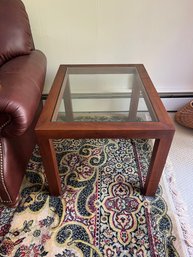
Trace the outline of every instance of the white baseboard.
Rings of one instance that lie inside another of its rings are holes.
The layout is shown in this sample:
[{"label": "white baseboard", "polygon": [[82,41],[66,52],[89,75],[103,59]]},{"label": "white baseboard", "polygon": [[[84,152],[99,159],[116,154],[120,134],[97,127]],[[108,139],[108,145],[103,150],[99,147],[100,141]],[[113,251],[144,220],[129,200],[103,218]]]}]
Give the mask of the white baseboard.
[{"label": "white baseboard", "polygon": [[193,100],[193,93],[191,92],[173,92],[173,93],[168,92],[166,93],[159,93],[161,99],[167,111],[177,111],[181,109],[182,107],[188,103]]},{"label": "white baseboard", "polygon": [[[184,92],[186,93],[180,92],[165,92],[167,93],[160,92],[162,93],[157,93],[159,94],[162,101],[167,111],[171,111],[174,112],[180,109],[186,104],[192,100],[193,100],[193,93],[191,92]],[[47,100],[46,99],[48,95],[49,94],[43,94],[42,97],[43,100]]]},{"label": "white baseboard", "polygon": [[162,101],[167,111],[177,111],[179,110],[185,105],[192,100],[193,100],[193,98],[161,98]]}]

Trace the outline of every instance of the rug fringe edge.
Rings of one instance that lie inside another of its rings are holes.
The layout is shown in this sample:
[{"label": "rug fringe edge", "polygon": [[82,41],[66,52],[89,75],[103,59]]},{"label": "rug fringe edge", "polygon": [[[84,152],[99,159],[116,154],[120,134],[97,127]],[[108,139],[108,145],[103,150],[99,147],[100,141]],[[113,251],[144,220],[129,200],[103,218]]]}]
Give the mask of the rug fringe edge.
[{"label": "rug fringe edge", "polygon": [[181,195],[177,189],[175,177],[175,172],[171,161],[168,157],[165,167],[165,171],[164,173],[167,181],[169,185],[169,189],[171,193],[174,204],[174,205],[176,212],[176,213],[179,218],[180,225],[182,229],[183,237],[188,249],[188,251],[191,257],[193,257],[193,234],[191,230],[191,228],[189,224],[188,217],[187,208],[185,204]]}]

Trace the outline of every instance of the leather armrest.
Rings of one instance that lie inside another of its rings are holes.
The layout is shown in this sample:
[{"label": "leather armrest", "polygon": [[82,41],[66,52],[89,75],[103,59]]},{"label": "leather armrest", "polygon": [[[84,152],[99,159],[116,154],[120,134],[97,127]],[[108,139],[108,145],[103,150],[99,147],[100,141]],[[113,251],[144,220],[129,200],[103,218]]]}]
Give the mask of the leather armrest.
[{"label": "leather armrest", "polygon": [[0,67],[0,120],[2,128],[1,129],[1,136],[18,136],[23,134],[28,128],[31,124],[38,107],[40,101],[43,88],[44,84],[46,69],[46,58],[44,54],[38,50],[34,50],[30,55],[28,55],[17,57],[6,63]]}]

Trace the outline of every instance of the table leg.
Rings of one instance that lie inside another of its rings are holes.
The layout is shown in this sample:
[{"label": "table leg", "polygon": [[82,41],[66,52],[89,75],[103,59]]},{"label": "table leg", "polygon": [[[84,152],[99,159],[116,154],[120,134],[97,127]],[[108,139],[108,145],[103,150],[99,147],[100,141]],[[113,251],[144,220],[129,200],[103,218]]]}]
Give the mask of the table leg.
[{"label": "table leg", "polygon": [[137,113],[139,101],[140,93],[140,88],[137,82],[135,82],[132,89],[131,97],[130,101],[129,114],[128,120],[132,122],[135,122],[137,117]]},{"label": "table leg", "polygon": [[38,140],[39,147],[42,158],[43,165],[45,170],[45,173],[47,178],[49,189],[51,195],[56,196],[61,195],[62,192],[61,187],[61,183],[59,175],[58,167],[55,150],[51,139],[42,139],[42,138]]},{"label": "table leg", "polygon": [[154,145],[151,159],[149,169],[144,187],[144,195],[149,196],[154,196],[156,192],[162,173],[163,170],[165,165],[168,154],[171,144],[173,136],[168,136],[160,139],[156,139]]},{"label": "table leg", "polygon": [[72,101],[71,96],[70,85],[69,78],[66,83],[65,92],[63,97],[64,101],[64,105],[66,117],[66,121],[71,121],[72,123],[73,119],[73,112]]}]

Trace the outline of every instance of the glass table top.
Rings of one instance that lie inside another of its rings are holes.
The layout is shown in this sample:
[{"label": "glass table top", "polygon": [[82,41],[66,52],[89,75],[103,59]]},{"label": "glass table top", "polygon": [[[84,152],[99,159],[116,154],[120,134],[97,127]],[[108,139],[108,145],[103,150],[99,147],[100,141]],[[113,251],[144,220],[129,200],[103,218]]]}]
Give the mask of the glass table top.
[{"label": "glass table top", "polygon": [[53,122],[123,122],[158,121],[154,111],[146,91],[136,67],[102,66],[88,66],[86,67],[68,67],[65,76],[56,107],[52,119]]}]

